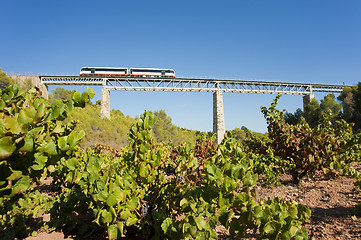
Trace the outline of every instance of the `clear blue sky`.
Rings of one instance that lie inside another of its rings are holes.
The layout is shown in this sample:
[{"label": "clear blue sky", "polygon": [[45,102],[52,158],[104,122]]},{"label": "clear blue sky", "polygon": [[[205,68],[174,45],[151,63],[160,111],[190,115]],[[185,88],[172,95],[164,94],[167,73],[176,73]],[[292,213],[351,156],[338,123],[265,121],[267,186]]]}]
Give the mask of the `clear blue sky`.
[{"label": "clear blue sky", "polygon": [[[78,74],[82,66],[156,67],[174,69],[178,77],[197,77],[315,83],[356,85],[361,79],[361,0],[304,0],[300,1],[288,0],[188,1],[75,1],[15,0],[1,2],[0,68],[7,72],[29,72],[47,74]],[[173,119],[173,123],[181,127],[206,131],[212,131],[212,93],[125,92],[121,91],[111,91],[111,108],[118,109],[125,114],[133,117],[142,114],[145,109],[153,111],[163,109]],[[260,106],[269,106],[275,95],[244,94],[226,93],[223,97],[224,102],[226,130],[244,126],[255,131],[266,132],[266,124],[260,111]],[[302,107],[302,96],[283,96],[278,107],[285,108],[290,112]],[[95,88],[96,92],[95,100],[100,99],[100,88]],[[316,99],[321,100],[325,94],[316,94]],[[56,87],[49,87],[50,92]]]}]

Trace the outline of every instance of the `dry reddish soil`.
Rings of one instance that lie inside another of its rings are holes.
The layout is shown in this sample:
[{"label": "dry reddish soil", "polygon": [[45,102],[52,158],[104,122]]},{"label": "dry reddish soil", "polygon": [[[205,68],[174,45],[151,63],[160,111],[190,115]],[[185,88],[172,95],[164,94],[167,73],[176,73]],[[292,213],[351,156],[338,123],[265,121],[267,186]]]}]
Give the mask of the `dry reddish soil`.
[{"label": "dry reddish soil", "polygon": [[264,199],[277,197],[289,200],[293,200],[301,204],[309,206],[312,212],[311,216],[304,226],[307,230],[309,235],[309,239],[320,239],[324,240],[333,239],[361,239],[361,207],[358,213],[360,217],[356,216],[358,210],[354,208],[361,204],[361,198],[360,191],[357,190],[354,185],[355,180],[345,177],[339,177],[332,179],[319,179],[315,180],[309,179],[302,180],[297,186],[286,180],[291,180],[289,176],[282,176],[283,184],[272,188],[260,187],[258,190],[258,198],[264,198]]},{"label": "dry reddish soil", "polygon": [[[272,198],[278,197],[287,200],[293,200],[299,203],[309,206],[312,211],[310,219],[306,222],[304,226],[307,230],[309,235],[309,239],[318,239],[322,240],[337,239],[361,239],[361,206],[358,211],[358,217],[355,207],[361,204],[361,197],[360,192],[354,186],[354,180],[346,177],[338,177],[330,179],[304,179],[297,185],[292,183],[290,175],[283,175],[281,178],[282,185],[270,187],[268,186],[257,186],[256,200]],[[81,239],[81,236],[65,237],[63,233],[59,232],[50,232],[52,233],[41,232],[35,237],[28,237],[27,240],[39,240],[52,239],[56,240],[71,239]],[[231,238],[225,229],[220,228],[218,229],[220,239],[240,239],[242,238]],[[252,236],[248,236],[241,239],[256,239]],[[102,239],[95,236],[91,239]]]}]

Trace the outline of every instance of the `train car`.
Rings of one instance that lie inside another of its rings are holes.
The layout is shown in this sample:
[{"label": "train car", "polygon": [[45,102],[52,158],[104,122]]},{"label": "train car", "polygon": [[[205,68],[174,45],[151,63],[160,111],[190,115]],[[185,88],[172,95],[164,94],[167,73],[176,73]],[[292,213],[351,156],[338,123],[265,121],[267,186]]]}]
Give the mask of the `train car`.
[{"label": "train car", "polygon": [[175,77],[175,71],[172,69],[166,69],[148,68],[130,68],[129,70],[129,74],[130,76],[141,77]]},{"label": "train car", "polygon": [[173,69],[169,69],[147,68],[129,68],[131,69],[125,68],[103,67],[82,67],[80,71],[80,75],[83,76],[106,75],[104,76],[120,76],[141,77],[160,77],[164,78],[171,77],[175,78],[175,72]]},{"label": "train car", "polygon": [[103,75],[110,75],[123,76],[127,76],[128,74],[128,69],[126,68],[105,67],[82,67],[80,71],[80,75],[83,76]]}]

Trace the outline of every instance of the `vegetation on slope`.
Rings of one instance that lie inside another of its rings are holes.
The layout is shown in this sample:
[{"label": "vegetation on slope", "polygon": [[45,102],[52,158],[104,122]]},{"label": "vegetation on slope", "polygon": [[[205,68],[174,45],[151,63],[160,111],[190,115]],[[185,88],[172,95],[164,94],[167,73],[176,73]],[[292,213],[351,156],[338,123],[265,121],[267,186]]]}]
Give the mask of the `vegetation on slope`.
[{"label": "vegetation on slope", "polygon": [[[81,145],[84,149],[92,145],[97,144],[106,145],[118,149],[128,144],[128,130],[131,125],[135,123],[136,119],[125,115],[118,110],[112,110],[110,119],[100,117],[100,102],[93,104],[89,101],[85,107],[86,108],[74,110],[71,114],[70,120],[71,119],[79,121],[76,129],[85,131],[86,135]],[[158,142],[170,143],[176,145],[180,145],[187,142],[195,144],[198,132],[180,128],[172,123],[172,119],[166,114],[164,110],[154,111],[154,122],[153,131],[155,140]],[[49,98],[49,101],[71,99],[75,91],[70,91],[58,86],[52,93]]]},{"label": "vegetation on slope", "polygon": [[1,69],[0,67],[0,89],[3,89],[13,84],[14,84],[14,80],[10,77],[5,74]]},{"label": "vegetation on slope", "polygon": [[16,84],[24,90],[29,90],[32,86],[32,82],[30,78],[28,78],[22,81],[19,79],[14,79],[4,73],[0,67],[0,89],[3,89],[13,84]]}]

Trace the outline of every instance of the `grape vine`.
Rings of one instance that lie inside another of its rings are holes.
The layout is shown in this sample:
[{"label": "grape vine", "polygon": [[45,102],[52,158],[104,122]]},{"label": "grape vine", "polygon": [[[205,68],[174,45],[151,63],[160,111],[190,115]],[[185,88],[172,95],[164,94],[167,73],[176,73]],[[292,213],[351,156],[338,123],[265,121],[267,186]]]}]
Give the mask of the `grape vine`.
[{"label": "grape vine", "polygon": [[[261,158],[259,153],[249,151],[228,132],[221,144],[215,145],[209,140],[198,141],[195,146],[185,144],[175,148],[170,145],[156,143],[152,137],[153,114],[146,110],[129,130],[129,145],[119,150],[99,145],[82,150],[77,147],[85,133],[74,131],[76,122],[64,123],[70,111],[77,107],[83,107],[95,93],[90,89],[82,94],[76,92],[72,100],[58,101],[50,104],[40,96],[35,88],[23,93],[16,85],[1,91],[0,110],[1,117],[0,132],[0,201],[5,208],[0,211],[0,226],[2,231],[20,237],[32,231],[26,227],[27,221],[38,213],[50,213],[50,221],[41,225],[56,229],[73,228],[79,227],[78,231],[83,235],[90,235],[100,228],[104,229],[110,239],[127,238],[178,239],[218,239],[216,228],[222,226],[229,230],[232,236],[243,236],[251,231],[258,239],[307,239],[307,233],[302,225],[311,215],[310,209],[304,205],[279,199],[271,199],[258,202],[254,200],[255,185],[265,166],[274,160],[271,149]],[[38,203],[32,200],[38,195],[36,188],[46,176],[52,176],[54,186],[58,187],[58,194],[52,198],[43,196]],[[36,206],[29,212],[20,213],[26,204],[33,202],[41,206],[41,212]],[[89,216],[89,224],[83,225],[73,214]]]},{"label": "grape vine", "polygon": [[269,137],[272,141],[271,145],[275,155],[295,166],[290,171],[296,183],[303,177],[320,169],[326,175],[332,175],[337,174],[348,175],[359,180],[361,177],[358,173],[350,164],[361,160],[361,147],[360,134],[353,134],[352,126],[343,120],[337,121],[335,126],[330,120],[332,115],[324,114],[322,123],[314,128],[310,127],[303,117],[297,125],[290,125],[286,123],[283,117],[283,112],[276,109],[277,103],[281,95],[278,95],[269,108],[263,107],[261,108],[268,124]]},{"label": "grape vine", "polygon": [[[25,92],[20,88],[15,85],[13,85],[0,91],[0,198],[0,202],[3,207],[0,211],[0,231],[8,236],[13,236],[24,233],[23,229],[28,229],[26,225],[26,220],[30,219],[33,215],[37,214],[37,210],[29,211],[24,211],[14,215],[18,208],[22,209],[24,206],[23,202],[29,202],[27,198],[34,198],[34,192],[39,182],[48,176],[53,174],[61,161],[66,161],[70,152],[75,150],[78,143],[84,135],[84,132],[73,131],[77,122],[70,122],[64,125],[63,121],[74,108],[84,106],[86,101],[94,95],[94,91],[90,88],[81,95],[78,91],[74,95],[73,99],[65,101],[56,101],[50,105],[46,99],[42,98],[39,89],[33,88]],[[22,214],[20,221],[17,217]]]}]

